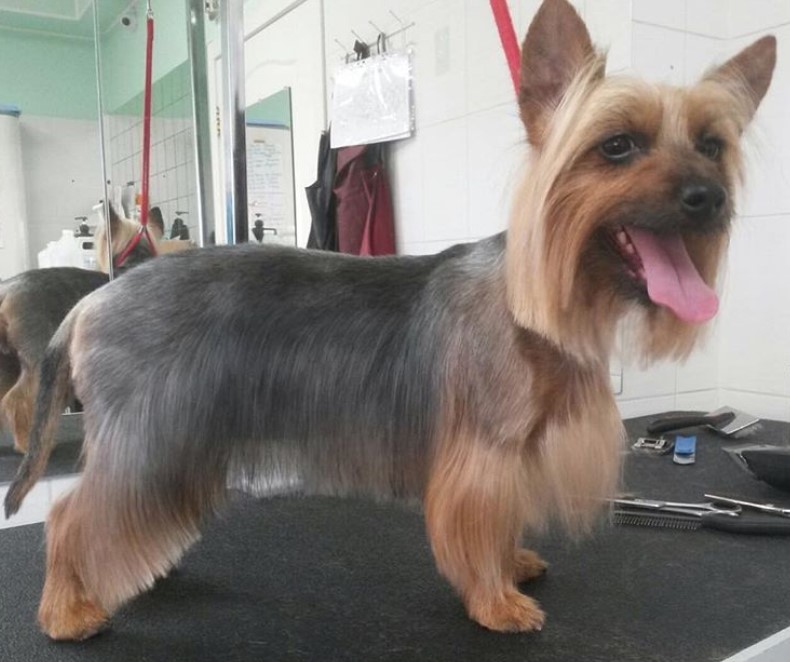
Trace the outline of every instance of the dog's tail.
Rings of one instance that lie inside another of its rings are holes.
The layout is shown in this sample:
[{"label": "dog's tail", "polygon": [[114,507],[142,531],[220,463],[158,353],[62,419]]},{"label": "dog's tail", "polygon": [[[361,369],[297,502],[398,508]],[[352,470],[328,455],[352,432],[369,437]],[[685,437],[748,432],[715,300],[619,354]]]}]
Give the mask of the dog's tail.
[{"label": "dog's tail", "polygon": [[47,349],[42,362],[39,377],[40,384],[35,405],[34,416],[27,452],[7,493],[4,502],[6,519],[16,513],[19,509],[25,497],[38,480],[46,467],[54,445],[55,435],[60,415],[66,405],[70,387],[70,363],[69,348],[79,306],[67,316],[54,335]]},{"label": "dog's tail", "polygon": [[[11,345],[8,338],[8,322],[4,315],[0,312],[0,353],[7,354],[12,353]],[[6,296],[6,287],[0,282],[0,306],[1,306]]]}]

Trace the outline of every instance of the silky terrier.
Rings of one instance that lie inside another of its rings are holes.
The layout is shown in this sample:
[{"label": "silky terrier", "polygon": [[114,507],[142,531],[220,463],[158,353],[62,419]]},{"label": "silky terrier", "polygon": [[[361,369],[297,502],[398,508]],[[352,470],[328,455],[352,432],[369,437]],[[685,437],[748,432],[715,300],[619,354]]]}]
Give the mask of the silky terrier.
[{"label": "silky terrier", "polygon": [[[38,388],[39,370],[48,342],[68,313],[79,300],[108,282],[108,233],[102,224],[95,237],[95,250],[100,271],[68,267],[56,267],[26,271],[0,284],[0,417],[13,436],[15,450],[24,453],[27,449],[34,405]],[[132,220],[121,218],[110,205],[110,234],[116,274],[120,274],[132,267],[152,257],[154,253],[145,241],[126,250],[139,225]],[[117,259],[127,250],[123,262]]]},{"label": "silky terrier", "polygon": [[[431,256],[363,258],[277,247],[218,247],[151,260],[83,300],[58,329],[45,357],[29,452],[6,499],[6,514],[14,513],[46,464],[61,400],[72,382],[85,407],[84,471],[76,488],[53,506],[47,525],[48,561],[38,622],[55,639],[83,639],[100,630],[114,611],[166,574],[198,537],[203,520],[221,506],[231,479],[290,480],[304,493],[421,499],[437,569],[455,587],[471,618],[494,631],[526,631],[542,629],[545,614],[517,585],[544,572],[546,564],[535,552],[521,547],[522,534],[554,521],[576,534],[590,530],[619,483],[623,427],[610,386],[608,364],[620,320],[631,317],[644,359],[683,358],[694,348],[702,324],[717,313],[716,276],[728,239],[741,163],[740,139],[769,85],[775,61],[775,38],[765,36],[687,89],[656,85],[628,77],[606,77],[604,57],[594,49],[584,24],[567,0],[545,0],[531,24],[522,49],[519,107],[533,154],[505,233]],[[172,301],[138,296],[151,279],[166,281],[182,294]]]}]

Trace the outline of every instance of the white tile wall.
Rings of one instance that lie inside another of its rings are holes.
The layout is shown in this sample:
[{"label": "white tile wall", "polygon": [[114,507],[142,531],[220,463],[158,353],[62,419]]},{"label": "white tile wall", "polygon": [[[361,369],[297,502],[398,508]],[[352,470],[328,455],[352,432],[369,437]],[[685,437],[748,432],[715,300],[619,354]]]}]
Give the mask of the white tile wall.
[{"label": "white tile wall", "polygon": [[[685,392],[678,392],[675,397],[675,404],[673,408],[678,411],[699,411],[706,412],[715,411],[720,405],[720,395],[718,389],[708,389],[708,390]],[[733,404],[728,402],[729,406],[734,406]]]},{"label": "white tile wall", "polygon": [[726,293],[722,308],[722,329],[720,345],[720,399],[755,415],[790,420],[790,264],[790,128],[787,111],[790,106],[790,55],[786,46],[790,41],[790,2],[770,0],[730,0],[731,53],[735,53],[766,33],[776,34],[778,41],[778,59],[771,87],[755,118],[747,151],[746,189],[738,206],[741,216],[735,224]]},{"label": "white tile wall", "polygon": [[[399,251],[408,253],[407,247],[412,244],[423,241],[425,237],[424,192],[425,179],[422,155],[423,141],[412,139],[399,141],[392,144],[390,152],[390,175],[392,186],[395,218],[404,221],[398,224],[397,238]],[[404,190],[410,190],[410,195],[400,195]]]},{"label": "white tile wall", "polygon": [[620,413],[623,418],[630,418],[649,415],[659,412],[675,411],[676,407],[676,399],[674,394],[644,398],[626,399],[618,399],[618,406]]},{"label": "white tile wall", "polygon": [[654,26],[668,27],[678,30],[685,30],[686,0],[632,0],[633,22],[644,23]]},{"label": "white tile wall", "polygon": [[[464,67],[466,74],[466,111],[471,113],[505,104],[513,108],[514,89],[495,23],[492,19],[490,4],[479,0],[466,0],[465,6],[466,18],[466,61]],[[515,17],[519,10],[517,2],[510,2],[509,7],[515,25]]]},{"label": "white tile wall", "polygon": [[686,21],[685,30],[690,34],[695,34],[722,38],[730,36],[730,20],[729,3],[725,0],[688,0],[686,4]]},{"label": "white tile wall", "polygon": [[490,109],[471,114],[467,117],[468,181],[468,229],[470,237],[478,239],[506,229],[513,189],[516,184],[527,153],[524,128],[519,118],[515,105],[512,101]]},{"label": "white tile wall", "polygon": [[[708,410],[726,403],[757,414],[790,420],[790,329],[790,223],[787,218],[790,199],[790,133],[787,122],[787,109],[790,105],[790,56],[781,44],[790,40],[790,3],[767,0],[633,0],[632,65],[635,72],[677,84],[692,84],[714,63],[723,62],[766,32],[773,32],[779,37],[779,59],[772,87],[748,134],[746,190],[737,206],[741,216],[736,221],[716,331],[704,349],[694,354],[686,365],[676,368],[674,407]],[[628,384],[636,379],[636,386],[652,381],[654,390],[668,387],[669,380],[663,366],[641,375],[625,370],[622,409],[638,412],[667,402],[645,400],[628,393]]]},{"label": "white tile wall", "polygon": [[722,310],[723,331],[720,344],[721,372],[721,385],[725,388],[790,397],[790,275],[790,215],[740,218],[732,238],[730,254],[730,274]]},{"label": "white tile wall", "polygon": [[634,22],[633,31],[632,69],[634,73],[648,79],[674,85],[683,85],[685,76],[685,62],[684,58],[685,44],[685,34],[677,30],[644,23]]},{"label": "white tile wall", "polygon": [[451,238],[465,238],[469,237],[468,226],[468,178],[466,117],[423,128],[419,136],[422,143],[422,169],[426,180],[423,187],[424,229],[423,234],[424,240],[433,241]]},{"label": "white tile wall", "polygon": [[631,0],[587,0],[584,6],[583,15],[588,28],[596,43],[607,50],[607,70],[612,73],[627,69],[631,66],[632,32],[631,27],[632,4]]},{"label": "white tile wall", "polygon": [[465,0],[437,0],[415,12],[413,18],[416,24],[414,28],[414,45],[415,101],[418,126],[425,127],[448,120],[463,117],[467,111],[467,87],[466,52],[467,46]]},{"label": "white tile wall", "polygon": [[790,3],[785,0],[730,0],[729,5],[730,27],[730,36],[737,37],[758,32],[771,27],[790,24]]},{"label": "white tile wall", "polygon": [[29,265],[37,266],[37,254],[51,241],[56,241],[64,229],[77,229],[76,216],[92,216],[92,207],[103,197],[98,126],[96,120],[82,120],[29,116],[23,114],[20,119],[23,160],[25,171],[26,202],[28,226]]},{"label": "white tile wall", "polygon": [[[620,405],[624,414],[637,415],[675,408],[712,410],[738,390],[765,389],[766,411],[790,413],[781,398],[790,398],[790,388],[782,375],[790,376],[790,366],[779,338],[790,337],[790,323],[775,310],[782,303],[765,295],[789,296],[778,282],[790,283],[790,249],[779,257],[787,242],[779,221],[766,220],[777,214],[790,215],[790,124],[786,121],[790,100],[790,49],[781,46],[790,42],[790,2],[785,0],[575,0],[596,44],[609,49],[609,71],[629,70],[652,79],[680,85],[693,83],[715,62],[722,62],[770,28],[781,40],[776,80],[759,115],[756,136],[761,147],[748,172],[749,195],[738,205],[742,217],[760,216],[759,227],[770,228],[765,235],[760,229],[750,242],[737,237],[725,287],[741,281],[724,301],[716,334],[683,366],[663,365],[644,372],[625,367]],[[525,148],[511,83],[488,3],[481,0],[394,0],[389,3],[372,3],[361,0],[334,0],[326,5],[327,68],[332,69],[343,53],[335,38],[348,47],[354,42],[351,28],[373,42],[376,32],[368,20],[388,31],[398,27],[390,9],[405,23],[414,20],[415,26],[394,39],[393,48],[411,45],[415,50],[416,136],[392,146],[392,177],[399,249],[407,253],[433,253],[455,243],[476,239],[505,228],[516,170]],[[519,39],[523,36],[541,0],[512,0],[509,4]],[[766,265],[769,254],[775,264]]]}]

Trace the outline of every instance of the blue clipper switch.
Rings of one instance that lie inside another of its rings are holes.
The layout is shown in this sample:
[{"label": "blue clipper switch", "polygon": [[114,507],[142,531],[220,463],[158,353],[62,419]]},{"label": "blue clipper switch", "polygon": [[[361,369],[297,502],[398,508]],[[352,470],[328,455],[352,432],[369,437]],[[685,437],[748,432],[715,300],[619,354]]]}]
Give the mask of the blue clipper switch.
[{"label": "blue clipper switch", "polygon": [[673,461],[677,464],[686,465],[695,463],[696,440],[696,436],[677,436],[675,442]]}]

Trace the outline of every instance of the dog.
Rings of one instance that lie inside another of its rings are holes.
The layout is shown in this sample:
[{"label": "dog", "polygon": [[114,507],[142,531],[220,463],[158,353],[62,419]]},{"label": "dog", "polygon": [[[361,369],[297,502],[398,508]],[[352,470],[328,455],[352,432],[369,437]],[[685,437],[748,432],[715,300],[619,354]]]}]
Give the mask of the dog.
[{"label": "dog", "polygon": [[[38,374],[46,346],[59,325],[77,302],[85,296],[108,282],[108,266],[107,231],[102,225],[96,234],[97,260],[101,271],[64,267],[28,270],[0,284],[0,411],[13,436],[15,449],[23,454],[27,449],[33,408],[38,388]],[[112,253],[117,259],[129,244],[139,225],[118,215],[114,208],[110,206],[110,236],[112,240]],[[119,275],[136,265],[152,257],[154,252],[145,240],[132,248],[122,262],[116,260],[115,273]]]},{"label": "dog", "polygon": [[[471,619],[494,631],[534,631],[544,627],[544,613],[517,585],[543,573],[547,566],[536,552],[520,547],[522,532],[557,522],[576,535],[593,529],[618,485],[624,431],[609,383],[608,361],[620,320],[635,317],[644,358],[685,357],[717,308],[716,273],[726,247],[740,165],[740,137],[768,88],[775,61],[775,38],[765,36],[687,89],[604,75],[604,57],[595,51],[583,22],[566,0],[544,0],[523,42],[519,107],[533,155],[505,233],[431,256],[363,258],[277,247],[215,247],[151,260],[81,301],[58,328],[45,356],[30,448],[5,499],[6,516],[14,513],[47,464],[59,406],[72,381],[85,407],[84,472],[75,489],[53,505],[47,525],[46,578],[38,614],[40,627],[53,639],[84,639],[104,628],[112,612],[167,574],[198,536],[203,520],[223,505],[229,476],[295,479],[304,493],[422,499],[429,539],[439,572],[455,587]],[[136,291],[152,279],[166,281],[183,295],[175,302],[136,297]]]}]

